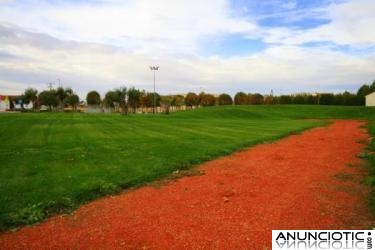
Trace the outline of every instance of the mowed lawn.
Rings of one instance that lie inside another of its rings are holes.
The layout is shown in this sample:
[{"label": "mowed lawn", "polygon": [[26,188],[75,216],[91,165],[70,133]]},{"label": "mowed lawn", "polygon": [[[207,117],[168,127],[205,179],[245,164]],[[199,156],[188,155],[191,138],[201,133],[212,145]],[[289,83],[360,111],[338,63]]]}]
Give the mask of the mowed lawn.
[{"label": "mowed lawn", "polygon": [[166,176],[179,169],[185,169],[195,164],[259,143],[268,142],[305,129],[325,124],[328,120],[314,120],[305,118],[360,118],[373,120],[375,110],[362,107],[279,106],[232,106],[205,108],[166,115],[137,115],[62,113],[32,113],[0,114],[0,229],[5,230],[15,226],[36,222],[52,214],[70,211],[83,203],[101,196],[118,192],[123,189],[139,185]]}]

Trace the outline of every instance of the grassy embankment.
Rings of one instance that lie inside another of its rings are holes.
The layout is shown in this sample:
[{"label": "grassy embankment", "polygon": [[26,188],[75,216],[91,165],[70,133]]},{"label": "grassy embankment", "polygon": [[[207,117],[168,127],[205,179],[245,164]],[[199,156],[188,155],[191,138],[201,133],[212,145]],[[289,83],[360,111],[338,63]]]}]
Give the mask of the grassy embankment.
[{"label": "grassy embankment", "polygon": [[[279,106],[278,106],[235,106],[231,107],[215,107],[165,115],[144,115],[122,116],[118,114],[41,113],[0,114],[0,140],[2,144],[0,151],[0,231],[16,226],[36,222],[52,214],[69,211],[83,203],[101,196],[118,192],[122,189],[137,186],[170,174],[177,169],[185,169],[195,164],[259,143],[268,142],[305,129],[326,123],[326,121],[304,120],[304,118],[359,118],[369,120],[369,131],[375,135],[375,110],[362,107]],[[373,166],[375,166],[375,158],[370,154],[366,154]],[[369,147],[370,151],[375,150],[375,141]],[[368,182],[375,183],[375,179]]]}]

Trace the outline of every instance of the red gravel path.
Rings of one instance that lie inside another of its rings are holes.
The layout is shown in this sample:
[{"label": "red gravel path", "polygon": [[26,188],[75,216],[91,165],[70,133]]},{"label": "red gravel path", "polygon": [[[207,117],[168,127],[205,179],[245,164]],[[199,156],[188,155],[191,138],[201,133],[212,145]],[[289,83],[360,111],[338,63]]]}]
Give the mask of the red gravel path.
[{"label": "red gravel path", "polygon": [[272,144],[260,145],[239,153],[202,164],[200,168],[205,174],[200,176],[186,177],[157,188],[148,186],[113,197],[104,198],[83,206],[71,215],[54,217],[39,225],[23,228],[17,232],[6,233],[0,236],[0,248],[5,249],[129,249],[267,249],[271,247],[271,229],[369,229],[372,225],[371,216],[366,204],[369,189],[362,184],[366,171],[361,160],[355,157],[364,150],[364,144],[359,141],[368,142],[368,136],[359,121],[335,121],[331,126],[313,129],[300,135],[294,135]]}]

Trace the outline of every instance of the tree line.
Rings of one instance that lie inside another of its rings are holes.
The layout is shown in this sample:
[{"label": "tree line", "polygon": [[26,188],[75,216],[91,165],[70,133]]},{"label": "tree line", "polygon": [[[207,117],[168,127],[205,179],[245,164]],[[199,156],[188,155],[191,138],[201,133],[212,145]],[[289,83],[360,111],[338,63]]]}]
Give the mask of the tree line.
[{"label": "tree line", "polygon": [[[102,97],[97,91],[93,90],[86,94],[86,100],[80,100],[78,95],[70,88],[59,87],[55,89],[51,88],[43,91],[39,93],[36,89],[30,88],[26,89],[22,95],[16,100],[11,100],[11,102],[19,102],[23,110],[23,105],[32,103],[33,109],[38,110],[42,106],[46,107],[50,110],[63,110],[68,107],[76,111],[79,104],[91,106],[109,109],[108,110],[135,113],[140,108],[148,109],[162,107],[165,112],[169,112],[169,108],[173,107],[177,110],[182,107],[192,108],[202,106],[227,105],[249,105],[272,104],[294,104],[327,105],[347,105],[349,106],[365,104],[365,96],[375,91],[375,80],[370,84],[365,84],[360,87],[356,93],[345,92],[336,94],[328,93],[304,93],[274,96],[275,95],[263,95],[259,93],[253,93],[237,92],[233,98],[228,94],[224,93],[217,96],[208,93],[202,92],[198,94],[190,92],[185,95],[161,95],[132,87],[123,87],[110,90]],[[15,105],[11,103],[11,107]]]},{"label": "tree line", "polygon": [[49,90],[45,90],[39,93],[36,89],[32,88],[28,88],[23,92],[21,96],[17,97],[14,99],[10,99],[10,107],[12,110],[15,104],[19,104],[24,111],[24,106],[27,105],[32,104],[33,110],[39,110],[42,105],[46,106],[50,110],[62,110],[67,106],[71,107],[76,111],[77,106],[80,102],[79,96],[70,88],[57,87],[57,89],[51,88]]}]

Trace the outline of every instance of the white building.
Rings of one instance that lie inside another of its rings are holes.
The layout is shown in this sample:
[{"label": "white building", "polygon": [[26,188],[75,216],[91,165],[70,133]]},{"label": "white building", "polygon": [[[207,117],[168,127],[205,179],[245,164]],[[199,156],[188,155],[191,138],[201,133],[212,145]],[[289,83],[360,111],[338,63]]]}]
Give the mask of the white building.
[{"label": "white building", "polygon": [[369,107],[374,106],[375,106],[375,92],[372,93],[367,95],[366,96],[366,106],[371,106]]}]

